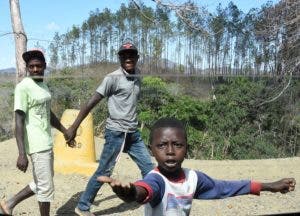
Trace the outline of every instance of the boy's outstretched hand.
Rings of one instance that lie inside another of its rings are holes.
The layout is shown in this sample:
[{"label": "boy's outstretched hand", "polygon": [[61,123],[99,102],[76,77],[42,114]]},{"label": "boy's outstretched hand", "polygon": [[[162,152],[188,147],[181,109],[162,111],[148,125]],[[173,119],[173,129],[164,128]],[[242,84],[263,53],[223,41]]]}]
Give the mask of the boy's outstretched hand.
[{"label": "boy's outstretched hand", "polygon": [[126,202],[136,201],[136,194],[137,193],[136,188],[133,183],[123,183],[119,180],[115,179],[105,176],[101,176],[97,177],[97,180],[104,183],[108,183],[111,187],[114,192],[118,197]]},{"label": "boy's outstretched hand", "polygon": [[293,178],[285,178],[278,181],[269,183],[262,183],[262,191],[266,191],[277,192],[286,193],[292,191],[294,191],[296,183],[296,180]]}]

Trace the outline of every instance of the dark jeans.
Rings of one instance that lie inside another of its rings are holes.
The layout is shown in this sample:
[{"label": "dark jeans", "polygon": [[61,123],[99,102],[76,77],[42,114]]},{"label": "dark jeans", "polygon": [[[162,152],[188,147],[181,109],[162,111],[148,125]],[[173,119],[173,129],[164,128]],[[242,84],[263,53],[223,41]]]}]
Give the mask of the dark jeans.
[{"label": "dark jeans", "polygon": [[105,132],[105,142],[103,150],[99,161],[99,165],[97,169],[93,175],[90,179],[87,185],[86,189],[81,196],[77,207],[81,210],[86,211],[90,209],[90,207],[103,183],[97,181],[97,176],[110,176],[113,170],[116,163],[116,160],[121,151],[122,145],[126,134],[126,140],[123,152],[127,152],[140,169],[143,177],[150,171],[153,169],[153,164],[149,153],[142,139],[139,131],[132,133],[128,133],[106,129]]}]

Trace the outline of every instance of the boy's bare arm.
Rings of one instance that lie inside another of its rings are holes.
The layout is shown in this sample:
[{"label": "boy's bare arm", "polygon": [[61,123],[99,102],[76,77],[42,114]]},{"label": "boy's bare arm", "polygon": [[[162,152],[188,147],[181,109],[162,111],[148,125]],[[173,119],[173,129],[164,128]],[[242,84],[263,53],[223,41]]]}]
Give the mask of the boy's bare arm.
[{"label": "boy's bare arm", "polygon": [[15,133],[19,154],[17,161],[17,165],[16,165],[18,169],[24,172],[26,172],[27,168],[28,168],[28,159],[26,154],[24,141],[25,137],[24,130],[25,132],[25,120],[26,116],[24,112],[20,110],[16,110],[15,113]]},{"label": "boy's bare arm", "polygon": [[142,203],[146,198],[148,194],[148,193],[143,187],[137,186],[132,183],[123,183],[120,181],[116,179],[111,178],[106,176],[100,176],[96,179],[101,182],[110,184],[111,187],[114,192],[119,198],[126,202],[130,202],[135,201],[139,203]]},{"label": "boy's bare arm", "polygon": [[64,127],[56,116],[50,108],[50,122],[51,126],[52,126],[61,132],[64,133],[66,132],[66,128]]},{"label": "boy's bare arm", "polygon": [[74,139],[75,139],[77,129],[81,123],[93,108],[102,100],[103,96],[100,94],[96,92],[85,105],[83,105],[79,112],[79,113],[72,125],[67,129],[66,133],[64,133],[64,136],[67,142],[69,142]]},{"label": "boy's bare arm", "polygon": [[267,183],[262,183],[262,186],[261,191],[265,191],[276,192],[286,193],[292,191],[294,191],[296,183],[295,179],[293,178],[286,178],[279,180],[279,181]]},{"label": "boy's bare arm", "polygon": [[[64,134],[66,133],[66,129],[61,123],[54,113],[52,112],[54,111],[50,110],[50,121],[51,125]],[[75,147],[75,142],[69,141],[71,142],[67,142],[67,143],[69,146],[70,147]]]}]

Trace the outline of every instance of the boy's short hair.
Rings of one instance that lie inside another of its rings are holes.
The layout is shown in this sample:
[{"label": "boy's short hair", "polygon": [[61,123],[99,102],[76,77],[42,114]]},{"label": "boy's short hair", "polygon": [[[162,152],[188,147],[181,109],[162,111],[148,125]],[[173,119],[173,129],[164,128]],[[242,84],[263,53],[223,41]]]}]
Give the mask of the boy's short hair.
[{"label": "boy's short hair", "polygon": [[164,117],[166,118],[162,118],[156,121],[153,125],[150,132],[149,142],[151,146],[151,144],[153,139],[154,131],[159,128],[168,128],[166,127],[176,128],[182,130],[184,133],[185,139],[187,142],[187,136],[186,129],[183,123],[179,120],[175,118],[169,117]]}]

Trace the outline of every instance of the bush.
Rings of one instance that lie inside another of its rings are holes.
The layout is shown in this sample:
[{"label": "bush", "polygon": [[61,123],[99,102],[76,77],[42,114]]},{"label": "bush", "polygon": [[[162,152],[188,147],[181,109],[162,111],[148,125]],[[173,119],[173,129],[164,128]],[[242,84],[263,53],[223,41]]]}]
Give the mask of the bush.
[{"label": "bush", "polygon": [[[245,78],[222,79],[222,83],[216,84],[214,92],[216,100],[198,97],[199,94],[187,94],[186,87],[179,84],[156,77],[144,77],[143,82],[140,101],[138,105],[138,117],[143,138],[147,144],[151,126],[156,120],[162,117],[175,117],[184,122],[187,127],[189,147],[187,157],[201,159],[246,159],[280,157],[295,156],[299,150],[299,133],[300,129],[299,122],[299,91],[299,81],[295,81],[288,90],[272,103],[262,103],[271,96],[270,91],[279,83],[266,80],[255,81]],[[63,78],[58,80],[53,79],[48,82],[52,92],[55,111],[60,114],[67,108],[80,108],[80,104],[90,98],[99,83],[94,79],[85,78],[84,80]],[[93,111],[96,135],[103,131],[108,112],[106,101],[102,101]],[[68,69],[63,73],[69,73]]]}]

